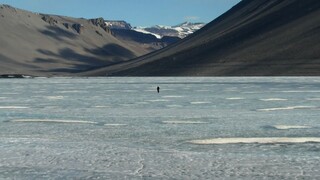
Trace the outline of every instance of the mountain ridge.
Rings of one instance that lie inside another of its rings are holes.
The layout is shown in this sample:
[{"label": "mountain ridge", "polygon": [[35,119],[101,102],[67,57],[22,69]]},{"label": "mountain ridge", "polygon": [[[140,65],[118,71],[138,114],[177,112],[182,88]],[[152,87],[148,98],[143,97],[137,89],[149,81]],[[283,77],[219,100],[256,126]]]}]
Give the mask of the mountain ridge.
[{"label": "mountain ridge", "polygon": [[320,1],[312,0],[298,1],[300,0],[263,0],[259,1],[249,0],[243,0],[221,16],[214,20],[198,31],[175,44],[158,51],[130,61],[126,63],[122,63],[93,71],[91,75],[101,75],[105,74],[119,76],[259,76],[282,75],[320,75],[320,29],[318,24],[320,24]]},{"label": "mountain ridge", "polygon": [[180,39],[166,39],[162,42],[155,38],[153,43],[152,39],[148,43],[137,41],[137,39],[131,38],[124,34],[115,34],[106,24],[103,18],[88,19],[38,13],[27,11],[10,6],[1,4],[0,7],[0,67],[0,74],[5,75],[17,75],[22,74],[34,76],[78,76],[78,73],[99,67],[113,64],[131,59],[148,53],[172,43]]}]

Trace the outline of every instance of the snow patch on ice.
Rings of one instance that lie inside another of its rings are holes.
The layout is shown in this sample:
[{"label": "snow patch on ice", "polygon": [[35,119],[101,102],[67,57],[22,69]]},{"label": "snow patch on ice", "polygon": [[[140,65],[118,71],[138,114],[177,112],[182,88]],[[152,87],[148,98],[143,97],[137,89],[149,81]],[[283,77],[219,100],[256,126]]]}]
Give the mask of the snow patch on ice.
[{"label": "snow patch on ice", "polygon": [[266,138],[216,138],[212,139],[196,140],[188,141],[189,143],[194,144],[202,145],[219,144],[237,144],[241,143],[248,144],[256,143],[261,144],[265,144],[294,143],[306,143],[311,142],[316,143],[320,143],[320,138],[316,137],[296,137],[292,138],[288,137],[268,137]]},{"label": "snow patch on ice", "polygon": [[229,100],[244,100],[246,98],[240,97],[232,97],[228,98],[225,99]]},{"label": "snow patch on ice", "polygon": [[31,123],[37,123],[35,122],[44,123],[65,123],[82,124],[97,124],[97,122],[90,121],[78,120],[65,120],[49,119],[18,119],[14,120],[10,120],[10,122],[14,122]]},{"label": "snow patch on ice", "polygon": [[64,99],[64,96],[48,96],[44,98],[47,98],[45,99],[54,100],[60,100]]},{"label": "snow patch on ice", "polygon": [[313,109],[317,107],[313,106],[288,106],[290,107],[285,107],[271,108],[259,109],[256,111],[273,111],[288,110],[303,109]]},{"label": "snow patch on ice", "polygon": [[270,98],[266,99],[259,99],[262,101],[286,101],[289,99],[277,98]]},{"label": "snow patch on ice", "polygon": [[274,126],[270,126],[272,127],[279,130],[283,130],[296,129],[309,129],[313,127],[309,126],[295,125],[272,125]]},{"label": "snow patch on ice", "polygon": [[0,106],[0,109],[27,109],[31,107],[17,106]]},{"label": "snow patch on ice", "polygon": [[205,104],[209,104],[212,102],[204,101],[197,101],[193,102],[190,102],[190,104],[197,105]]},{"label": "snow patch on ice", "polygon": [[95,108],[110,108],[110,106],[92,106]]},{"label": "snow patch on ice", "polygon": [[153,100],[148,100],[146,101],[153,102],[169,102],[171,100],[163,99],[155,99]]}]

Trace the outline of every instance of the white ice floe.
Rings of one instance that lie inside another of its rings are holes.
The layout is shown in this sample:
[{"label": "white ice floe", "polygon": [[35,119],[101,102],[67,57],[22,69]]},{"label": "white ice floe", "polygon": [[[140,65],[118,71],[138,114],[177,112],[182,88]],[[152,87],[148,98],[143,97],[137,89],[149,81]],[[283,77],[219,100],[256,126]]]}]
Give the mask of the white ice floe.
[{"label": "white ice floe", "polygon": [[207,124],[207,122],[199,121],[162,121],[162,123],[167,124]]},{"label": "white ice floe", "polygon": [[259,109],[256,111],[275,111],[284,110],[288,110],[303,109],[313,109],[317,107],[313,106],[290,106],[288,107],[283,107],[275,108],[271,108]]},{"label": "white ice floe", "polygon": [[286,101],[289,99],[277,98],[270,98],[266,99],[259,99],[262,101]]},{"label": "white ice floe", "polygon": [[0,97],[0,100],[7,99],[7,97]]},{"label": "white ice floe", "polygon": [[272,127],[279,130],[283,130],[296,129],[309,129],[313,127],[309,126],[295,125],[273,125],[275,126],[270,126]]},{"label": "white ice floe", "polygon": [[291,137],[293,138],[287,137],[269,137],[265,138],[216,138],[212,139],[196,140],[189,141],[189,143],[194,144],[202,145],[219,144],[236,144],[240,143],[249,144],[254,143],[263,144],[267,144],[286,143],[305,143],[309,142],[320,143],[320,138],[316,137]]},{"label": "white ice floe", "polygon": [[190,104],[198,105],[201,104],[210,104],[212,102],[202,101],[198,101],[194,102],[190,102]]},{"label": "white ice floe", "polygon": [[90,121],[78,120],[66,120],[50,119],[15,119],[17,120],[12,120],[9,122],[32,122],[53,123],[66,123],[83,124],[97,124],[97,122]]},{"label": "white ice floe", "polygon": [[0,109],[27,109],[30,107],[16,106],[0,106]]},{"label": "white ice floe", "polygon": [[228,100],[242,100],[246,98],[241,97],[231,97],[229,98],[225,98]]},{"label": "white ice floe", "polygon": [[64,99],[64,96],[48,96],[44,98],[47,98],[45,99],[54,100],[59,100]]}]

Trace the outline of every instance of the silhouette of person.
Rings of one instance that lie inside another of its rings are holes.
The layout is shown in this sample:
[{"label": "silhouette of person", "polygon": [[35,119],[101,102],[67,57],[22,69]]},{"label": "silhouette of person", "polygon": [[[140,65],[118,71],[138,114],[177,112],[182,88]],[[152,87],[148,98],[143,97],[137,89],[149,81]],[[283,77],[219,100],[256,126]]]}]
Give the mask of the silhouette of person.
[{"label": "silhouette of person", "polygon": [[160,87],[158,86],[157,88],[157,92],[160,93]]}]

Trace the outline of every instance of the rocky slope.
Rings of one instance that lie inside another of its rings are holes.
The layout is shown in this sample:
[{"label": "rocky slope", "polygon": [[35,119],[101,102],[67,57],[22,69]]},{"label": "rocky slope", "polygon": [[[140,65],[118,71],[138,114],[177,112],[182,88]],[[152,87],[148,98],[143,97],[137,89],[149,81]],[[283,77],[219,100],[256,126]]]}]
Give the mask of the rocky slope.
[{"label": "rocky slope", "polygon": [[101,18],[93,19],[80,19],[68,17],[34,13],[14,8],[7,5],[0,5],[0,74],[21,74],[41,76],[68,75],[94,68],[108,65],[128,60],[147,53],[151,50],[142,46],[132,45],[130,41],[124,41],[114,36],[106,25],[105,20]]},{"label": "rocky slope", "polygon": [[320,0],[243,0],[230,10],[192,35],[177,43],[161,50],[133,60],[127,63],[123,63],[89,72],[85,75],[100,75],[137,76],[220,76],[265,75],[320,75]]}]

